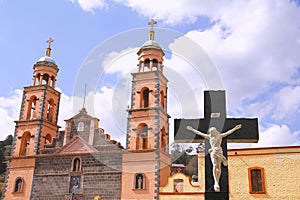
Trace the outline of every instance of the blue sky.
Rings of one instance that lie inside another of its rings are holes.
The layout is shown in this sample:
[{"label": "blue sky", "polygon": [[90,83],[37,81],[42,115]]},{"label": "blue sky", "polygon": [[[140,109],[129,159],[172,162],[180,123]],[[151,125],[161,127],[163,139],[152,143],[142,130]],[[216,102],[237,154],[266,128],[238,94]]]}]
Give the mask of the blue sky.
[{"label": "blue sky", "polygon": [[[84,82],[88,82],[95,74],[103,72],[103,76],[98,75],[95,79],[94,86],[88,85],[88,102],[92,104],[87,111],[101,119],[101,126],[117,140],[124,144],[126,125],[126,111],[130,89],[130,72],[134,72],[137,62],[136,51],[148,38],[148,21],[153,17],[159,22],[156,26],[156,39],[166,51],[165,66],[169,81],[169,113],[174,118],[202,117],[203,107],[203,89],[225,89],[227,94],[228,115],[235,117],[258,117],[261,136],[260,143],[246,146],[260,146],[300,145],[300,70],[300,16],[299,1],[268,0],[264,1],[216,1],[180,0],[176,1],[110,0],[62,0],[46,1],[30,0],[26,1],[0,0],[0,65],[1,69],[0,90],[0,139],[14,132],[14,122],[18,117],[23,86],[31,85],[33,72],[32,65],[45,54],[46,41],[50,36],[54,38],[51,55],[60,68],[57,85],[62,94],[59,124],[64,127],[63,119],[67,119],[77,113],[83,98],[76,97],[84,87]],[[92,71],[83,72],[85,68],[97,56],[99,57]],[[185,37],[197,44],[195,49],[183,42]],[[182,49],[190,49],[191,56],[183,55]],[[110,45],[111,49],[103,51],[104,45]],[[195,66],[195,63],[200,64],[200,73]],[[197,57],[204,59],[203,63],[198,62]],[[215,69],[213,74],[204,70]],[[83,74],[87,80],[79,81]],[[221,81],[219,87],[214,84]]]}]

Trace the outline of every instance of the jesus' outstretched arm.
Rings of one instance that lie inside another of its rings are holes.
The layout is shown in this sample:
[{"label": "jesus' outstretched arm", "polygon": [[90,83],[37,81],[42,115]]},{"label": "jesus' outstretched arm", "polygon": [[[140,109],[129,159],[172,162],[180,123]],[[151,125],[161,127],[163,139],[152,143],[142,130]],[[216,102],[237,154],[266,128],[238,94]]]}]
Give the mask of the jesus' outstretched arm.
[{"label": "jesus' outstretched arm", "polygon": [[210,139],[209,135],[203,133],[197,130],[192,128],[191,126],[188,126],[186,127],[188,131],[189,130],[202,137],[206,139]]},{"label": "jesus' outstretched arm", "polygon": [[241,128],[243,126],[240,124],[238,125],[237,125],[233,128],[230,130],[226,132],[221,134],[222,138],[223,138],[233,133]]}]

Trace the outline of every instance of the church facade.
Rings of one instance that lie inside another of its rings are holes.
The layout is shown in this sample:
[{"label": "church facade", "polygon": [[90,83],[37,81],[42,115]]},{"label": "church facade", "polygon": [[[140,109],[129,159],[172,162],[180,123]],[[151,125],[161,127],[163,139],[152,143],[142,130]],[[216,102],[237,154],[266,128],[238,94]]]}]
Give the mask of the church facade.
[{"label": "church facade", "polygon": [[131,105],[128,109],[128,120],[126,150],[118,142],[110,139],[110,135],[105,133],[104,129],[99,126],[99,119],[89,115],[83,106],[78,114],[69,119],[65,120],[65,130],[59,130],[60,126],[57,124],[60,99],[60,93],[55,89],[56,79],[59,68],[50,55],[52,39],[46,40],[49,44],[45,56],[39,59],[33,66],[33,82],[31,86],[24,87],[23,98],[21,103],[20,118],[16,122],[12,154],[8,168],[3,195],[3,199],[9,200],[14,199],[55,199],[59,200],[64,199],[92,199],[99,196],[103,199],[159,199],[159,185],[166,184],[170,171],[171,157],[168,152],[169,142],[169,116],[167,112],[167,79],[163,73],[163,61],[164,53],[159,44],[154,41],[154,33],[153,26],[156,22],[152,20],[148,25],[151,25],[149,40],[143,44],[138,52],[138,65],[137,72],[132,74],[132,84]]}]

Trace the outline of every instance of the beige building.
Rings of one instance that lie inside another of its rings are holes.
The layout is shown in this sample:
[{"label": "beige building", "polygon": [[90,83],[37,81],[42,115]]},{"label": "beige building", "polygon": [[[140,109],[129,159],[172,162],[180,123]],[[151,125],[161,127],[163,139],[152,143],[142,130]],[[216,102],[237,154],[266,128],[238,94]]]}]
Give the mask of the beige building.
[{"label": "beige building", "polygon": [[[252,199],[295,200],[300,199],[300,146],[287,146],[285,147],[255,148],[237,149],[228,150],[228,156],[229,164],[228,168],[229,172],[229,196],[231,200]],[[199,185],[204,185],[204,156],[203,152],[200,152],[198,161]]]},{"label": "beige building", "polygon": [[[241,149],[232,149],[228,150],[229,169],[229,198],[232,200],[246,200],[257,199],[262,200],[266,199],[277,200],[300,200],[300,146],[287,146],[285,147],[251,148]],[[168,183],[164,186],[160,187],[159,192],[159,199],[163,200],[165,199],[172,200],[185,199],[189,200],[196,199],[204,199],[205,186],[204,177],[204,152],[199,152],[198,157],[198,184],[192,183],[188,177],[181,173],[176,173],[168,178]]]}]

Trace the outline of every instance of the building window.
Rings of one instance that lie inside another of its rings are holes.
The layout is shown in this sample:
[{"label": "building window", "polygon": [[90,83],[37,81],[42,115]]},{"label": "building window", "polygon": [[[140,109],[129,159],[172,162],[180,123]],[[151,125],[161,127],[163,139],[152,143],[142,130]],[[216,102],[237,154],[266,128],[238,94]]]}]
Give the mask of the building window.
[{"label": "building window", "polygon": [[147,124],[141,123],[143,124],[139,124],[137,128],[137,136],[136,149],[139,150],[148,149],[148,128]]},{"label": "building window", "polygon": [[167,150],[168,142],[167,134],[165,130],[165,129],[164,127],[161,131],[161,149],[166,151]]},{"label": "building window", "polygon": [[264,172],[264,168],[258,167],[252,167],[248,169],[249,188],[251,194],[262,194],[266,193],[265,188]]},{"label": "building window", "polygon": [[173,180],[174,192],[179,193],[183,192],[183,179],[175,179]]},{"label": "building window", "polygon": [[15,184],[14,192],[16,193],[20,193],[23,192],[24,182],[24,180],[23,179],[19,177],[19,178],[16,179]]},{"label": "building window", "polygon": [[137,173],[136,175],[135,173],[134,184],[134,189],[146,189],[145,184],[145,175],[142,173]]},{"label": "building window", "polygon": [[153,69],[153,71],[158,69],[158,61],[155,59],[153,59],[152,63],[153,61],[152,71]]},{"label": "building window", "polygon": [[143,108],[147,108],[149,105],[149,88],[144,88],[141,90],[140,103],[140,107]]},{"label": "building window", "polygon": [[30,140],[31,135],[30,132],[27,132],[23,133],[21,140],[20,152],[19,154],[20,156],[24,156],[28,155],[29,150]]},{"label": "building window", "polygon": [[42,77],[42,85],[49,85],[49,75],[48,74],[44,74]]},{"label": "building window", "polygon": [[144,67],[146,67],[150,69],[150,60],[148,59],[147,58],[144,62]]},{"label": "building window", "polygon": [[52,99],[51,98],[48,102],[47,117],[47,119],[52,122],[53,122],[53,118],[54,106],[54,100]]},{"label": "building window", "polygon": [[80,172],[81,171],[82,163],[80,158],[76,157],[77,158],[74,158],[72,162],[72,166],[71,171],[76,172]]},{"label": "building window", "polygon": [[164,93],[162,90],[160,93],[160,103],[163,109],[164,107],[165,109],[165,100]]},{"label": "building window", "polygon": [[79,122],[78,124],[77,131],[84,131],[84,122]]},{"label": "building window", "polygon": [[45,137],[45,144],[51,144],[52,142],[52,136],[49,134],[48,133]]},{"label": "building window", "polygon": [[31,96],[29,100],[27,112],[27,116],[26,119],[32,119],[36,118],[35,113],[36,105],[37,97],[35,96]]}]

